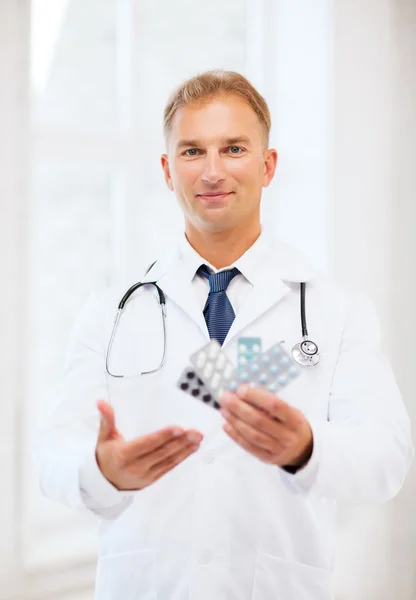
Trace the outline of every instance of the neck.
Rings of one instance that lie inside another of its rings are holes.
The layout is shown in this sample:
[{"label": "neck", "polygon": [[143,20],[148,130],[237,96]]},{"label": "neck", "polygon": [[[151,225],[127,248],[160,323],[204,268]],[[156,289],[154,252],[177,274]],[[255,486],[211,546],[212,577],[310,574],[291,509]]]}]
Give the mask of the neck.
[{"label": "neck", "polygon": [[247,228],[218,231],[198,231],[189,224],[186,225],[186,236],[189,242],[199,255],[217,269],[220,269],[231,265],[237,260],[252,246],[259,236],[261,232],[260,221]]}]

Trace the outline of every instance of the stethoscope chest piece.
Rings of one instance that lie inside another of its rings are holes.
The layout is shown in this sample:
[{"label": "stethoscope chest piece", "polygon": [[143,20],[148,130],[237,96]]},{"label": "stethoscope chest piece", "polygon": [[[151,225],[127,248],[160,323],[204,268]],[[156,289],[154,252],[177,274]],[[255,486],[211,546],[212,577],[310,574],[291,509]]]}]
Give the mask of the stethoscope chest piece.
[{"label": "stethoscope chest piece", "polygon": [[319,363],[320,357],[318,350],[318,347],[313,341],[306,339],[302,341],[295,345],[292,350],[292,357],[299,365],[307,367],[308,366],[315,366]]}]

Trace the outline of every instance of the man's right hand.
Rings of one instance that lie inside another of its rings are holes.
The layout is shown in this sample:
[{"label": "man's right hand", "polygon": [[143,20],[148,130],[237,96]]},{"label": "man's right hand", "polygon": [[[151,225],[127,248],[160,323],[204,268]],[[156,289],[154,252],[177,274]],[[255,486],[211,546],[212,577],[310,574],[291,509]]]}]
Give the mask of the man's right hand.
[{"label": "man's right hand", "polygon": [[155,432],[140,437],[130,441],[126,441],[117,429],[115,423],[114,411],[111,405],[100,399],[97,403],[97,407],[101,414],[101,423],[96,448],[96,457],[97,463],[102,473],[110,483],[120,490],[137,490],[145,488],[156,481],[198,449],[203,437],[201,433],[195,430],[185,430],[176,426],[170,426]]}]

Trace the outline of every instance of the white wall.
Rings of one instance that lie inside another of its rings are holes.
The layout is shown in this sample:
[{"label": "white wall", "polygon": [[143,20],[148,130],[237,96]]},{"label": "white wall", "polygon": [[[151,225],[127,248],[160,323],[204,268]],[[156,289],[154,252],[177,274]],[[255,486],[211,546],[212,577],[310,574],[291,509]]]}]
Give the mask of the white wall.
[{"label": "white wall", "polygon": [[[415,331],[414,305],[416,300],[415,269],[416,246],[414,237],[415,217],[416,94],[415,73],[416,47],[416,4],[410,0],[349,0],[336,2],[335,19],[335,199],[334,243],[335,261],[339,278],[366,290],[375,303],[383,327],[385,351],[392,362],[410,414],[414,417],[416,406],[416,389],[410,359]],[[347,510],[344,514],[345,545],[341,554],[356,577],[351,577],[345,568],[342,573],[343,589],[348,590],[347,598],[387,600],[391,598],[409,600],[416,595],[415,573],[416,531],[413,515],[414,497],[416,491],[414,467],[405,488],[395,502],[379,508],[373,507]]]},{"label": "white wall", "polygon": [[25,258],[27,225],[26,216],[26,203],[28,152],[27,128],[28,124],[28,94],[26,52],[28,36],[28,22],[27,13],[20,3],[0,2],[0,95],[0,255],[2,259],[0,305],[0,371],[2,385],[0,399],[1,412],[0,425],[0,467],[2,492],[0,496],[0,597],[4,598],[8,590],[12,589],[19,575],[18,569],[20,554],[19,507],[19,467],[21,463],[19,417],[23,400],[24,390],[21,374],[21,351],[25,344],[25,320],[19,318],[27,290],[22,275],[25,271]]},{"label": "white wall", "polygon": [[[413,341],[416,337],[416,284],[415,280],[416,268],[416,54],[416,2],[412,0],[396,0],[392,10],[391,32],[396,44],[396,52],[394,68],[397,104],[394,108],[396,126],[393,141],[395,173],[394,180],[394,205],[392,251],[393,259],[390,298],[390,319],[393,325],[391,339],[394,366],[413,421],[414,440],[416,437],[416,388],[412,358]],[[414,465],[405,488],[396,501],[393,508],[390,536],[391,548],[391,571],[395,578],[394,590],[396,597],[411,600],[416,596],[416,521],[414,514],[416,491],[416,469]]]},{"label": "white wall", "polygon": [[[396,127],[394,112],[398,100],[395,96],[394,61],[397,48],[392,32],[391,14],[392,2],[385,0],[361,2],[354,0],[347,2],[336,2],[334,27],[335,45],[335,162],[334,251],[337,279],[366,291],[374,302],[382,323],[385,347],[392,361],[395,357],[389,349],[389,343],[394,336],[391,299],[394,229],[392,225],[396,207],[394,184],[396,165],[394,161],[394,138]],[[345,507],[341,513],[341,523],[339,549],[339,586],[347,598],[356,600],[387,599],[392,597],[395,576],[387,567],[394,551],[389,538],[392,504],[379,507]]]}]

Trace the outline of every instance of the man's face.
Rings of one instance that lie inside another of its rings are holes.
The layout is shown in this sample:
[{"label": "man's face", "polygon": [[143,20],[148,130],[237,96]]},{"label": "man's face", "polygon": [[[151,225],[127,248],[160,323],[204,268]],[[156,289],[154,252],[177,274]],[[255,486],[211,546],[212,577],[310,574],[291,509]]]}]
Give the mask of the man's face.
[{"label": "man's face", "polygon": [[274,175],[277,159],[276,150],[265,150],[264,131],[255,111],[245,102],[237,96],[223,96],[213,99],[204,104],[193,104],[180,108],[174,116],[171,133],[168,142],[168,154],[161,157],[167,186],[175,192],[185,216],[186,224],[200,231],[220,231],[259,221],[262,188],[269,184]]}]

